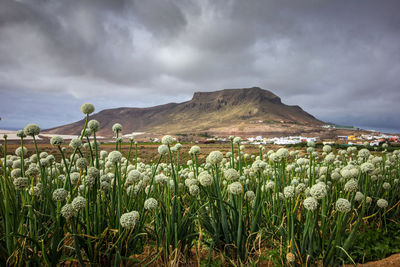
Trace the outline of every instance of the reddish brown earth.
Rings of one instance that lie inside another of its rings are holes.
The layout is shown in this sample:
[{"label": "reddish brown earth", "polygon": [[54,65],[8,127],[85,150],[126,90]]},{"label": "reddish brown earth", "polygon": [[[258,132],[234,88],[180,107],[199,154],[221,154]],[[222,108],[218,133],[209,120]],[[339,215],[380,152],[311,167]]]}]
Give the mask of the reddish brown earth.
[{"label": "reddish brown earth", "polygon": [[[400,265],[400,254],[394,254],[384,259],[376,261],[370,262],[363,264],[359,264],[356,266],[365,267],[399,267]],[[351,266],[353,265],[349,265],[347,266]]]}]

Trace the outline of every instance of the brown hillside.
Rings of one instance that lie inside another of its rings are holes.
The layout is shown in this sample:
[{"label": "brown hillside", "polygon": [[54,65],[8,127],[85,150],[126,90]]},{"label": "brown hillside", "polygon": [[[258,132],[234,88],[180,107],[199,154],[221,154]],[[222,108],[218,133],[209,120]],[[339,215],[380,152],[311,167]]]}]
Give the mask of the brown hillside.
[{"label": "brown hillside", "polygon": [[[288,131],[288,133],[303,131],[322,125],[322,122],[303,110],[298,106],[291,106],[283,104],[280,98],[271,92],[257,87],[240,89],[228,89],[212,92],[196,92],[191,100],[183,103],[173,103],[147,108],[120,108],[104,110],[90,116],[90,119],[95,119],[100,122],[101,128],[99,135],[112,136],[112,125],[117,122],[123,124],[123,133],[140,132],[165,134],[209,132],[216,134],[240,133],[245,134]],[[81,121],[47,130],[48,133],[63,134],[79,134],[85,121]]]}]

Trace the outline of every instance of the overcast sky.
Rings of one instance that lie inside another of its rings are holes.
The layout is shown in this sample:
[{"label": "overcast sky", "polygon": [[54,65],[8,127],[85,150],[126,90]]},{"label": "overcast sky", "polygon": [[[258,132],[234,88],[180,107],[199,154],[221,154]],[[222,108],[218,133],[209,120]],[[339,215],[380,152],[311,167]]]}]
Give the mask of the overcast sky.
[{"label": "overcast sky", "polygon": [[283,103],[300,105],[303,109],[324,121],[400,132],[400,1],[337,0],[333,1],[314,0],[224,1],[168,1],[164,0],[128,1],[50,0],[42,1],[30,0],[20,1],[0,0],[0,118],[0,128],[20,128],[32,121],[46,128],[76,121],[82,118],[79,108],[83,102],[92,102],[98,110],[117,107],[144,107],[173,102],[188,101],[194,92],[257,86],[270,90],[282,98]]}]

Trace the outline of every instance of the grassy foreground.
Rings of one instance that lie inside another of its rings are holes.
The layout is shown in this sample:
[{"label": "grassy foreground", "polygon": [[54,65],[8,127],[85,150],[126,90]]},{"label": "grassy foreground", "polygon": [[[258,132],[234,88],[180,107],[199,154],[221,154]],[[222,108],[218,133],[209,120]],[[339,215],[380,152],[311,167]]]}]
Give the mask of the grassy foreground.
[{"label": "grassy foreground", "polygon": [[[0,258],[4,265],[50,266],[75,264],[86,265],[102,264],[106,266],[135,265],[195,265],[214,266],[222,264],[235,266],[264,264],[266,260],[276,265],[316,265],[333,266],[363,260],[361,236],[378,243],[374,230],[382,236],[395,233],[398,229],[400,195],[399,191],[400,151],[376,153],[364,148],[349,147],[345,150],[338,150],[328,146],[317,152],[311,142],[304,151],[289,151],[284,148],[268,151],[262,146],[249,152],[241,143],[240,137],[233,137],[223,153],[218,149],[205,153],[198,146],[184,147],[167,134],[162,140],[162,145],[154,148],[153,162],[139,160],[140,148],[132,139],[126,149],[122,150],[121,124],[113,125],[116,141],[111,150],[108,145],[100,145],[95,138],[100,124],[88,117],[93,110],[91,104],[83,104],[82,111],[86,116],[81,136],[66,144],[61,137],[52,137],[48,151],[39,151],[35,138],[40,132],[40,127],[31,123],[18,133],[22,142],[13,155],[8,152],[6,136],[0,150],[3,155],[1,160],[0,221]],[[28,149],[24,147],[24,137],[28,135],[34,137],[34,144]]]}]

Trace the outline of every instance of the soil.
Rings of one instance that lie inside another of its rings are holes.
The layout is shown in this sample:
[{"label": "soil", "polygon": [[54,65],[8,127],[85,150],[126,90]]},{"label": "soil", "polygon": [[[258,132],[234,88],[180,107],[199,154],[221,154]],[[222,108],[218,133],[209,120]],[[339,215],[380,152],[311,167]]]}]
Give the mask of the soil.
[{"label": "soil", "polygon": [[[358,267],[391,267],[400,266],[400,254],[394,254],[384,259],[376,261],[366,263],[362,264],[357,264]],[[349,267],[353,265],[345,265]]]}]

